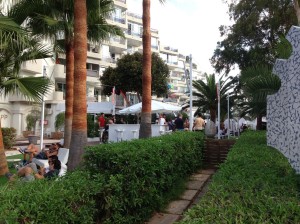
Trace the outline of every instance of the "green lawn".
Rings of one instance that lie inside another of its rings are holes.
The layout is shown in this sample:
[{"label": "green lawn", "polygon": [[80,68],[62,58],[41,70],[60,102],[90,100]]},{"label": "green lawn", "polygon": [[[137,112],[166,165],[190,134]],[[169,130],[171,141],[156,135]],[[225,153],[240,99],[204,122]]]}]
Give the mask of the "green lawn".
[{"label": "green lawn", "polygon": [[[21,154],[17,154],[19,155],[15,155],[6,157],[8,159],[23,159],[23,155]],[[4,176],[0,176],[0,187],[6,184],[7,182],[7,178]],[[14,167],[14,163],[8,163],[9,169],[11,173],[16,173],[16,169]]]}]

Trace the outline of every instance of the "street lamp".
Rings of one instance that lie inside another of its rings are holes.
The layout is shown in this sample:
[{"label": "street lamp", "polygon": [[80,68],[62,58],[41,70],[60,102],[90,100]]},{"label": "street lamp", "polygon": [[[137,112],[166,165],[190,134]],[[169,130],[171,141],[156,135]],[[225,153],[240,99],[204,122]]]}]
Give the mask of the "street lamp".
[{"label": "street lamp", "polygon": [[193,71],[192,62],[192,56],[190,53],[189,63],[190,61],[190,80],[189,84],[190,94],[190,110],[189,125],[189,130],[192,131],[193,125],[193,116],[192,105],[193,107],[192,102],[193,95],[192,92],[192,69]]},{"label": "street lamp", "polygon": [[[40,148],[42,151],[43,147],[43,143],[44,129],[44,119],[45,103],[44,95],[43,93],[42,100],[42,105],[41,120],[41,126],[40,141]],[[43,66],[43,76],[45,79],[46,75],[46,66]]]}]

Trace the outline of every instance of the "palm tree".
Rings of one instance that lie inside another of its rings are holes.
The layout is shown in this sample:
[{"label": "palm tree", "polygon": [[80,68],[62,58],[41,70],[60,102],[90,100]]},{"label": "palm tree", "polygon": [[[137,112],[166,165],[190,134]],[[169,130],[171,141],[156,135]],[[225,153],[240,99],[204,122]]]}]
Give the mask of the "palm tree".
[{"label": "palm tree", "polygon": [[74,170],[78,165],[81,161],[83,153],[84,147],[87,142],[87,121],[86,117],[87,113],[86,100],[86,77],[87,73],[86,69],[87,49],[87,9],[85,0],[75,0],[74,9],[74,44],[75,52],[74,50],[75,67],[74,82],[74,86],[76,90],[76,101],[74,101],[73,106],[74,115],[73,116],[71,144],[70,147],[72,150],[70,154],[69,166],[70,170]]},{"label": "palm tree", "polygon": [[[148,138],[152,136],[151,121],[151,98],[152,100],[151,91],[151,38],[150,15],[151,15],[150,10],[150,4],[151,0],[143,0],[143,19],[142,17],[143,25],[143,34],[142,38],[143,42],[143,61],[142,84],[143,88],[142,99],[142,105],[141,118],[140,131],[139,138]],[[161,3],[165,2],[164,0],[160,0]]]},{"label": "palm tree", "polygon": [[[35,39],[30,37],[27,32],[15,23],[11,18],[2,16],[0,18],[1,47],[0,54],[0,65],[1,69],[0,74],[0,91],[5,96],[11,93],[14,94],[21,94],[30,100],[37,101],[41,101],[42,97],[47,91],[50,85],[49,80],[42,77],[19,77],[18,74],[22,62],[35,59],[48,57],[49,50],[42,48]],[[3,137],[1,129],[1,120],[0,122],[0,176],[8,172],[8,168],[4,150]]]},{"label": "palm tree", "polygon": [[281,86],[281,82],[278,76],[272,74],[272,70],[270,66],[264,65],[259,65],[255,67],[250,67],[246,69],[241,72],[240,81],[241,86],[243,93],[240,97],[244,99],[240,101],[239,107],[241,108],[241,115],[249,115],[253,117],[257,117],[257,127],[256,125],[257,130],[262,130],[262,117],[266,115],[267,95],[273,94],[277,92]]},{"label": "palm tree", "polygon": [[[73,114],[74,84],[74,4],[74,0],[65,0],[61,1],[55,0],[47,0],[43,1],[37,0],[23,0],[16,4],[11,11],[11,15],[22,24],[26,19],[28,27],[37,35],[41,35],[53,39],[55,44],[55,50],[57,54],[64,52],[66,56],[66,93],[65,102],[66,106],[65,117],[64,140],[64,146],[69,148],[71,137]],[[88,1],[87,7],[89,12],[87,20],[88,20],[88,37],[90,41],[99,43],[98,42],[105,39],[110,35],[116,35],[123,36],[121,29],[116,26],[107,24],[105,17],[114,9],[112,0],[95,0],[91,1]]]},{"label": "palm tree", "polygon": [[[217,90],[216,83],[215,74],[209,75],[205,74],[206,81],[201,80],[193,81],[193,87],[197,90],[193,92],[193,96],[195,96],[197,100],[193,100],[193,105],[199,108],[197,110],[203,113],[209,111],[210,115],[210,119],[215,123],[218,102],[217,97]],[[230,104],[233,105],[235,96],[234,87],[237,82],[237,78],[227,77],[225,81],[220,78],[220,97],[221,111],[227,111],[227,96],[231,97],[230,98]]]}]

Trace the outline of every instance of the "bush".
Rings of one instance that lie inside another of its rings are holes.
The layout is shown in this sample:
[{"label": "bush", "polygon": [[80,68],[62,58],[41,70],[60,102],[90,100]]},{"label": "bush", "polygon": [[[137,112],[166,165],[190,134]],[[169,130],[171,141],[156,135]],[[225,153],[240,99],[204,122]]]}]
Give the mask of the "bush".
[{"label": "bush", "polygon": [[104,144],[87,148],[85,156],[86,164],[86,169],[93,173],[102,173],[107,183],[104,194],[106,198],[101,198],[99,202],[104,209],[100,212],[105,223],[131,223],[140,223],[148,218],[155,211],[161,208],[169,201],[165,200],[174,189],[180,181],[184,180],[193,172],[202,166],[203,134],[198,132],[180,132],[172,134],[154,138],[109,144]]},{"label": "bush", "polygon": [[208,191],[200,201],[198,205],[187,212],[182,223],[261,223],[300,223],[299,188],[299,184],[297,187],[297,179],[299,182],[299,176],[297,176],[285,157],[277,150],[266,145],[266,139],[265,132],[258,132],[248,131],[241,136],[228,154],[227,161],[221,165],[219,170],[214,176]]},{"label": "bush", "polygon": [[58,181],[38,180],[27,183],[17,181],[15,184],[0,188],[0,223],[81,223],[85,223],[89,224],[94,222],[97,209],[95,198],[100,192],[103,186],[103,179],[99,176],[89,176],[87,172],[77,171]]},{"label": "bush", "polygon": [[87,117],[87,136],[91,138],[95,137],[99,137],[99,133],[98,128],[99,130],[99,126],[98,122],[95,122],[94,115],[92,114],[88,114]]},{"label": "bush", "polygon": [[1,129],[2,131],[4,147],[5,149],[9,149],[15,144],[16,140],[16,129],[14,128],[3,128]]}]

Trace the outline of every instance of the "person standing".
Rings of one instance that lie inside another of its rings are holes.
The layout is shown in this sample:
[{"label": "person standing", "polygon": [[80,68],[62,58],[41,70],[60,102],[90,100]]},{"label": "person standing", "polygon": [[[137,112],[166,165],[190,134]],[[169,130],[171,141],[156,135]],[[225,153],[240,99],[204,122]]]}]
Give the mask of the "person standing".
[{"label": "person standing", "polygon": [[182,114],[179,114],[175,121],[175,125],[177,130],[182,130],[180,131],[184,130],[184,122],[182,118]]},{"label": "person standing", "polygon": [[160,114],[158,123],[160,126],[160,131],[164,131],[162,132],[166,131],[166,121],[163,115],[164,114]]},{"label": "person standing", "polygon": [[105,129],[106,120],[105,119],[104,113],[101,113],[99,117],[98,116],[99,129],[100,133],[99,134],[100,142],[102,142],[103,138],[102,140],[103,136],[103,133]]},{"label": "person standing", "polygon": [[195,131],[203,131],[205,127],[205,122],[202,117],[200,112],[199,114],[198,112],[198,115],[194,122],[193,129]]}]

